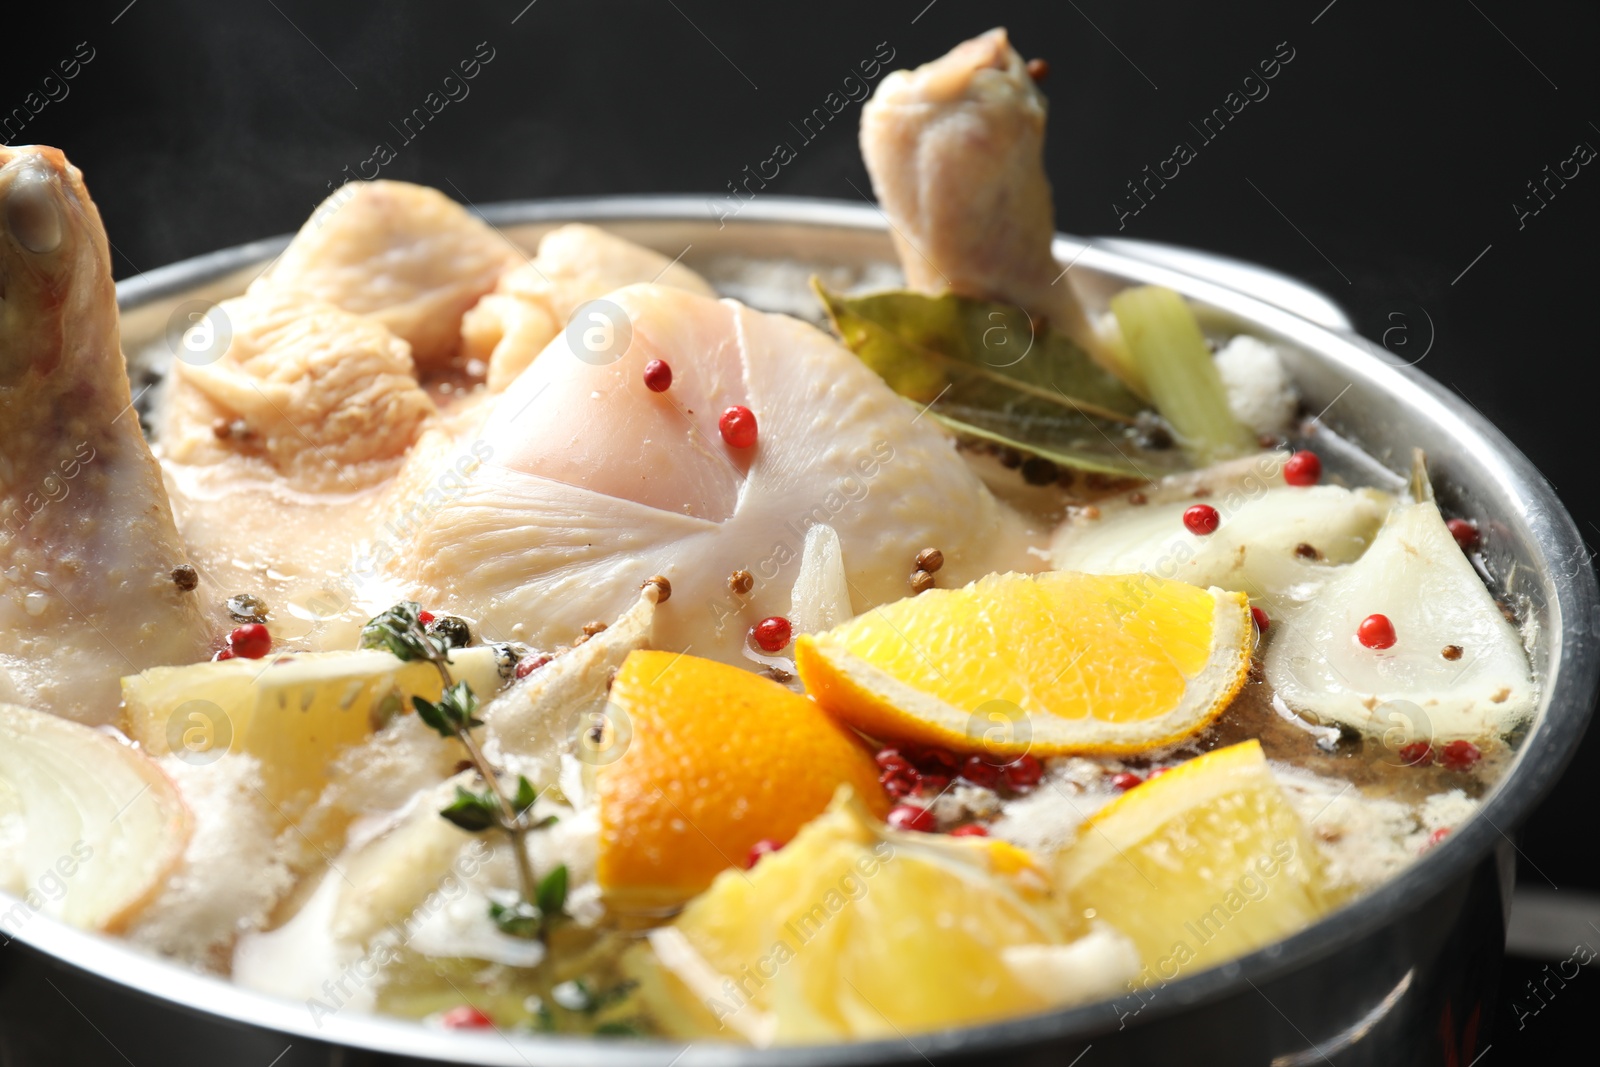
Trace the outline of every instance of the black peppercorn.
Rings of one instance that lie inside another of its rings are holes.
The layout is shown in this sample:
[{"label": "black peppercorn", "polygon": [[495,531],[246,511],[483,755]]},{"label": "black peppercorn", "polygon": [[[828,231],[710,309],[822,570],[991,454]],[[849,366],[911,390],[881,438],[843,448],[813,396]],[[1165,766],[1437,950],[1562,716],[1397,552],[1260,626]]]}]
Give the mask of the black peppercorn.
[{"label": "black peppercorn", "polygon": [[429,634],[444,639],[450,648],[464,648],[472,643],[472,635],[469,625],[465,620],[455,616],[439,616],[426,625],[426,629]]}]

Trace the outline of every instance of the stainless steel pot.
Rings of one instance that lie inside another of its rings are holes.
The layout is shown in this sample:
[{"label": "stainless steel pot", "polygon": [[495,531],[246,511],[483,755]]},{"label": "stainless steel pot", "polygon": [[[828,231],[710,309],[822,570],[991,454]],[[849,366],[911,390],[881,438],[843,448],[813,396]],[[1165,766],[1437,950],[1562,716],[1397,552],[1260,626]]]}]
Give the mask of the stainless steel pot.
[{"label": "stainless steel pot", "polygon": [[[1587,723],[1600,672],[1594,641],[1600,625],[1595,576],[1577,529],[1536,469],[1480,414],[1429,378],[1356,336],[1335,304],[1286,277],[1221,257],[1138,242],[1058,238],[1055,252],[1093,302],[1128,284],[1164,284],[1186,295],[1216,328],[1246,330],[1284,347],[1300,390],[1327,423],[1397,473],[1406,470],[1413,446],[1427,449],[1445,507],[1478,518],[1488,530],[1489,569],[1531,622],[1533,664],[1543,684],[1541,711],[1510,771],[1476,816],[1403,874],[1304,932],[1223,967],[1177,980],[1151,994],[985,1026],[872,1043],[759,1051],[736,1046],[450,1033],[347,1012],[315,1021],[305,1005],[272,999],[147,957],[127,945],[36,916],[0,954],[0,1067],[64,1064],[236,1064],[263,1067],[464,1063],[520,1065],[969,1063],[1080,1064],[1199,1062],[1271,1065],[1468,1063],[1486,1043],[1515,861],[1513,833],[1565,766]],[[846,280],[894,263],[885,223],[870,205],[768,197],[721,221],[692,197],[628,197],[494,205],[482,214],[525,248],[553,224],[592,220],[723,279],[735,261],[799,262]],[[121,283],[124,345],[140,374],[159,374],[169,320],[180,303],[236,295],[287,243],[277,238],[201,256]],[[757,302],[797,307],[805,272],[796,272],[753,296]]]}]

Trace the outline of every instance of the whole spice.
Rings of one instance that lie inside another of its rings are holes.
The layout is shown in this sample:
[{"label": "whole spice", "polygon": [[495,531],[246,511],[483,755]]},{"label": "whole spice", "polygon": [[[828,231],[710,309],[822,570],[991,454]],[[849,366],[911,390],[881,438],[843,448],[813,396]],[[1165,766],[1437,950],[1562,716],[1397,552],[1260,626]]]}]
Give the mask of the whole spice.
[{"label": "whole spice", "polygon": [[1480,534],[1476,525],[1467,519],[1454,518],[1447,521],[1447,528],[1463,551],[1470,551],[1478,546],[1480,539]]},{"label": "whole spice", "polygon": [[750,849],[747,855],[745,865],[747,869],[752,868],[764,857],[782,849],[783,843],[771,838],[765,838],[756,842]]},{"label": "whole spice", "polygon": [[181,564],[173,569],[170,575],[175,585],[180,591],[187,592],[192,591],[198,586],[199,580],[198,571],[190,564]]},{"label": "whole spice", "polygon": [[938,826],[930,809],[910,804],[900,804],[891,809],[887,816],[888,825],[897,830],[930,833],[934,832]]},{"label": "whole spice", "polygon": [[1371,614],[1358,625],[1357,636],[1360,643],[1367,648],[1382,650],[1392,647],[1396,642],[1397,638],[1394,626],[1387,616],[1380,614]]},{"label": "whole spice", "polygon": [[967,758],[960,768],[960,776],[972,783],[992,790],[999,785],[1001,778],[1000,768],[988,762],[981,757],[974,755]]},{"label": "whole spice", "polygon": [[1441,653],[1442,657],[1448,661],[1456,661],[1460,660],[1465,650],[1459,645],[1452,644],[1444,647]]},{"label": "whole spice", "polygon": [[755,446],[758,436],[758,430],[755,416],[749,408],[737,405],[726,408],[719,418],[719,429],[724,441],[732,448],[743,449]]},{"label": "whole spice", "polygon": [[1058,465],[1046,457],[1033,456],[1024,461],[1021,466],[1021,472],[1024,482],[1029,485],[1038,486],[1050,485],[1056,482],[1058,475]]},{"label": "whole spice", "polygon": [[914,594],[920,594],[935,587],[935,580],[933,575],[925,570],[919,569],[912,572],[910,576],[910,585]]},{"label": "whole spice", "polygon": [[1408,766],[1419,766],[1432,762],[1433,756],[1433,750],[1431,744],[1426,741],[1418,741],[1403,746],[1397,751],[1402,762]]},{"label": "whole spice", "polygon": [[734,594],[742,596],[748,594],[753,588],[753,577],[748,570],[739,569],[732,572],[728,579],[728,587]]},{"label": "whole spice", "polygon": [[487,1029],[494,1025],[491,1019],[480,1010],[468,1004],[461,1004],[444,1011],[438,1018],[439,1024],[446,1029]]},{"label": "whole spice", "polygon": [[1024,754],[1002,767],[1002,779],[1006,787],[1015,794],[1030,791],[1043,777],[1043,767],[1040,761],[1031,755]]},{"label": "whole spice", "polygon": [[1286,483],[1292,486],[1305,487],[1317,484],[1321,477],[1322,467],[1320,459],[1314,452],[1301,450],[1294,453],[1285,463],[1283,470],[1283,476]]},{"label": "whole spice", "polygon": [[1042,82],[1049,76],[1050,68],[1049,62],[1041,58],[1034,58],[1027,61],[1025,69],[1030,79],[1036,83]]},{"label": "whole spice", "polygon": [[1439,751],[1438,762],[1449,770],[1464,771],[1481,759],[1481,752],[1471,741],[1457,740],[1446,743]]},{"label": "whole spice", "polygon": [[774,653],[780,651],[789,644],[791,637],[791,624],[785,617],[773,616],[762,620],[752,627],[751,635],[756,644],[765,652]]},{"label": "whole spice", "polygon": [[643,379],[646,387],[652,391],[658,393],[666,391],[672,385],[672,371],[670,365],[659,359],[652,359],[644,366]]},{"label": "whole spice", "polygon": [[271,650],[272,640],[271,635],[266,626],[259,623],[248,623],[233,630],[227,637],[228,647],[234,656],[251,659],[261,659]]},{"label": "whole spice", "polygon": [[922,550],[918,553],[915,560],[916,568],[931,574],[936,573],[942,566],[944,562],[944,557],[941,550],[929,547]]},{"label": "whole spice", "polygon": [[1255,625],[1258,631],[1264,634],[1270,628],[1270,620],[1266,612],[1261,608],[1253,605],[1250,610]]},{"label": "whole spice", "polygon": [[1207,504],[1196,504],[1184,510],[1183,517],[1184,526],[1192,533],[1202,536],[1212,534],[1219,528],[1221,519],[1217,509]]},{"label": "whole spice", "polygon": [[230,597],[227,602],[227,610],[234,621],[241,623],[265,623],[268,617],[268,608],[266,602],[259,597],[244,592]]},{"label": "whole spice", "polygon": [[472,644],[472,636],[469,624],[463,619],[453,616],[440,616],[426,624],[427,632],[445,640],[450,648],[463,648]]},{"label": "whole spice", "polygon": [[655,575],[645,580],[641,587],[654,585],[658,591],[657,604],[666,603],[671,598],[672,588],[669,580],[662,575]]},{"label": "whole spice", "polygon": [[525,678],[536,670],[552,661],[554,657],[548,654],[541,654],[527,657],[518,662],[515,669],[515,677],[519,679]]}]

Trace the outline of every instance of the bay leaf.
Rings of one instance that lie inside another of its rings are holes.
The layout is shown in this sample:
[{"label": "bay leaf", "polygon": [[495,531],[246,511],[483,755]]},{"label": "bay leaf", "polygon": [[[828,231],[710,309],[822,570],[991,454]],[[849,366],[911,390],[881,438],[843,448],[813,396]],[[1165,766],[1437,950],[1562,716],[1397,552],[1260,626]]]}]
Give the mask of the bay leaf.
[{"label": "bay leaf", "polygon": [[923,406],[953,431],[1040,456],[1072,468],[1130,477],[1155,478],[1189,466],[1180,449],[1150,449],[1142,445],[1133,420],[1150,406],[1069,338],[1030,318],[1022,308],[950,294],[932,296],[899,289],[853,297],[832,293],[813,277],[813,285],[841,341],[901,395]]}]

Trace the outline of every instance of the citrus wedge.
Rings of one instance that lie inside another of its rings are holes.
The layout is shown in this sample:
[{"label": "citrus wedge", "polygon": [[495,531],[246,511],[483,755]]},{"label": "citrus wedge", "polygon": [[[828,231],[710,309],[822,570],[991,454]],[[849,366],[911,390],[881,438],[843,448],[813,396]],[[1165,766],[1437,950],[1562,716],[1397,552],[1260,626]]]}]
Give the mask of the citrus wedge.
[{"label": "citrus wedge", "polygon": [[795,659],[808,691],[829,713],[877,738],[910,738],[963,751],[982,751],[996,756],[1132,753],[1187,736],[1216,717],[1244,684],[1254,635],[1245,596],[1145,575],[1093,575],[1070,572],[991,575],[960,589],[935,590],[878,608],[823,633],[798,639]]},{"label": "citrus wedge", "polygon": [[1081,928],[1052,898],[1047,879],[1028,854],[1004,842],[890,831],[844,791],[784,849],[761,859],[750,872],[725,872],[670,925],[657,929],[625,962],[651,1015],[678,1036],[740,1038],[758,1045],[897,1036],[1035,1011],[1116,991],[1137,969],[1133,950],[1125,939],[1101,930],[1080,938]]},{"label": "citrus wedge", "polygon": [[[230,753],[250,753],[261,760],[265,793],[288,814],[315,795],[326,782],[327,766],[343,747],[362,741],[393,714],[411,711],[413,694],[436,701],[442,688],[438,671],[426,661],[405,662],[385,651],[361,650],[279,656],[264,660],[237,659],[147,670],[122,679],[125,732],[154,757],[172,753],[189,762],[206,763]],[[503,683],[496,649],[481,646],[453,651],[449,660],[454,677],[467,680],[485,703]]]},{"label": "citrus wedge", "polygon": [[1074,845],[1058,857],[1057,883],[1074,903],[1132,939],[1152,980],[1165,981],[1219,964],[1296,932],[1325,913],[1332,903],[1323,892],[1316,846],[1272,777],[1258,741],[1251,740],[1206,754],[1134,788],[1089,818]]},{"label": "citrus wedge", "polygon": [[594,755],[585,747],[578,757],[604,760],[594,778],[601,825],[596,877],[611,904],[627,909],[672,908],[707,887],[720,871],[744,864],[759,840],[789,841],[806,822],[826,809],[839,784],[849,784],[880,817],[889,807],[872,758],[856,736],[832,720],[815,703],[770,680],[732,666],[690,656],[656,651],[636,651],[628,656],[612,684],[601,730],[611,730],[613,742]]}]

